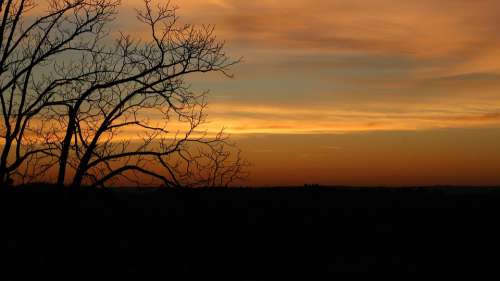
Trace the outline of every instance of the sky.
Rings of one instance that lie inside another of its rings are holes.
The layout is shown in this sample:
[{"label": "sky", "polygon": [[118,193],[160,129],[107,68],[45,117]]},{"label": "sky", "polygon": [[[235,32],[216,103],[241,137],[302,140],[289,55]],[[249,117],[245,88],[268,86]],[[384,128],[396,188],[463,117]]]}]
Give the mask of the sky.
[{"label": "sky", "polygon": [[[218,38],[225,41],[227,52],[235,58],[243,57],[243,62],[232,68],[235,78],[229,79],[216,75],[192,77],[193,89],[200,90],[210,89],[208,126],[212,128],[225,127],[242,149],[245,156],[252,164],[250,178],[242,185],[257,186],[317,184],[332,185],[492,185],[500,185],[500,56],[500,2],[496,0],[290,0],[286,1],[272,0],[249,1],[245,0],[175,0],[182,22],[197,24],[215,24]],[[128,16],[133,7],[139,7],[140,0],[126,0],[118,26],[131,34],[140,34],[142,27]]]}]

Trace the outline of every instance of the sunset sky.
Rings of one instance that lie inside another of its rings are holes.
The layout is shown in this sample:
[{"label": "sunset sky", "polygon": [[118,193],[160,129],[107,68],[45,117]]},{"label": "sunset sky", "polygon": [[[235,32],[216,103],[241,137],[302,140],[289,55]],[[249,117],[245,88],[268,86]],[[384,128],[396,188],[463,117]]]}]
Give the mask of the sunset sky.
[{"label": "sunset sky", "polygon": [[[225,128],[240,145],[247,159],[252,162],[251,175],[245,185],[301,185],[305,183],[336,185],[432,185],[436,184],[479,185],[500,184],[500,35],[500,0],[309,0],[264,0],[258,1],[236,0],[175,0],[182,22],[200,24],[214,24],[219,38],[227,42],[227,52],[235,58],[243,57],[243,62],[232,69],[233,80],[216,75],[191,78],[195,90],[211,89],[208,128]],[[140,7],[140,0],[127,0],[122,7],[117,29],[140,35],[142,26],[132,19],[133,7]]]}]

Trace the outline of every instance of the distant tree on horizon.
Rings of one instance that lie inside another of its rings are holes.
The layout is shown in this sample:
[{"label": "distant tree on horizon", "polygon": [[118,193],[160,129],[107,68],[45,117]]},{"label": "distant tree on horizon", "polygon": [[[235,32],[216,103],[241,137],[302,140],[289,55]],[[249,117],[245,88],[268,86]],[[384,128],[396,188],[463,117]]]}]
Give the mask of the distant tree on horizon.
[{"label": "distant tree on horizon", "polygon": [[200,127],[206,120],[207,92],[194,93],[186,80],[191,74],[215,72],[231,77],[227,70],[239,60],[231,60],[224,51],[224,43],[217,40],[213,26],[196,26],[178,23],[177,9],[169,3],[154,5],[151,0],[144,0],[144,8],[136,11],[138,23],[146,27],[140,38],[111,32],[110,25],[115,20],[121,2],[117,0],[47,0],[43,6],[32,0],[1,0],[0,5],[0,96],[1,115],[0,134],[0,183],[4,186],[14,179],[18,183],[27,183],[46,178],[51,173],[57,175],[53,180],[56,185],[77,187],[83,185],[102,187],[114,183],[135,183],[141,185],[149,183],[172,187],[189,186],[227,186],[244,175],[247,162],[241,158],[240,152],[222,131],[212,135]]}]

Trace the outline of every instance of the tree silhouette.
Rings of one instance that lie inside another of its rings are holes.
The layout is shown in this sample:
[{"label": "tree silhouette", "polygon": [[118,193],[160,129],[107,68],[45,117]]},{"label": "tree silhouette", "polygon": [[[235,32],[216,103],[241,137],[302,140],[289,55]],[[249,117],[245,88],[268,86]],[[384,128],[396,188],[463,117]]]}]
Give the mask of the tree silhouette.
[{"label": "tree silhouette", "polygon": [[[217,40],[212,26],[197,26],[180,24],[176,8],[169,4],[153,5],[152,0],[144,0],[144,8],[136,11],[139,23],[147,27],[147,38],[133,38],[122,33],[116,36],[109,33],[109,25],[115,18],[120,2],[116,0],[50,0],[43,9],[30,0],[1,1],[0,81],[2,120],[0,131],[3,146],[0,161],[0,180],[4,185],[13,177],[23,183],[42,179],[52,172],[57,174],[57,185],[69,185],[75,187],[83,185],[103,186],[112,183],[160,184],[164,186],[226,186],[243,175],[246,163],[240,156],[240,152],[222,131],[212,136],[199,128],[206,120],[207,92],[198,93],[192,92],[186,78],[195,73],[218,72],[229,78],[228,69],[238,61],[232,60],[224,53],[224,43]],[[36,16],[42,9],[44,14]]]}]

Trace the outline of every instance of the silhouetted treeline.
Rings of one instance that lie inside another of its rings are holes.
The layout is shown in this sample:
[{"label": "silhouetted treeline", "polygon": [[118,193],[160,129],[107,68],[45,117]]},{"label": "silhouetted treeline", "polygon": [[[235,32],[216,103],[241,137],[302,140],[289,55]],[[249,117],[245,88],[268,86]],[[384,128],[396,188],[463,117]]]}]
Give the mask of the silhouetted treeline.
[{"label": "silhouetted treeline", "polygon": [[500,232],[497,225],[500,208],[500,190],[464,188],[394,189],[325,188],[269,189],[148,190],[142,191],[128,189],[114,190],[80,189],[70,190],[38,187],[3,191],[0,200],[3,238],[1,255],[7,257],[3,272],[21,279],[33,273],[39,277],[62,278],[72,276],[118,280],[125,277],[140,280],[288,280],[292,278],[303,280],[330,280],[339,273],[376,273],[407,274],[439,272],[454,273],[471,272],[478,275],[497,270]]}]

